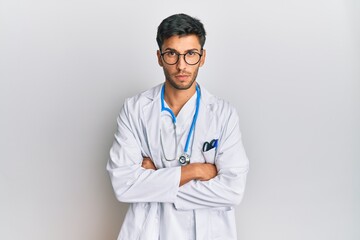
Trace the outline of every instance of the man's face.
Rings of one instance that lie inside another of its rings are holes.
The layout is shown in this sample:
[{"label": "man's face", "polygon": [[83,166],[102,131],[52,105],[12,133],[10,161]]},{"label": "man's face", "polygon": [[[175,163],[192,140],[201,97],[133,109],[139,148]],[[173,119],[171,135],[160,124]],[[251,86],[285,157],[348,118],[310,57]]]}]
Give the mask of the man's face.
[{"label": "man's face", "polygon": [[198,72],[199,68],[204,64],[205,60],[205,50],[201,50],[201,46],[198,37],[195,35],[188,35],[184,36],[173,36],[165,40],[163,44],[161,49],[162,53],[169,52],[181,54],[185,54],[189,52],[198,53],[202,54],[200,61],[194,65],[190,65],[185,62],[183,55],[179,56],[179,60],[176,64],[172,65],[167,64],[162,58],[159,49],[157,53],[159,65],[163,68],[166,80],[173,88],[180,90],[186,90],[192,87],[196,79]]}]

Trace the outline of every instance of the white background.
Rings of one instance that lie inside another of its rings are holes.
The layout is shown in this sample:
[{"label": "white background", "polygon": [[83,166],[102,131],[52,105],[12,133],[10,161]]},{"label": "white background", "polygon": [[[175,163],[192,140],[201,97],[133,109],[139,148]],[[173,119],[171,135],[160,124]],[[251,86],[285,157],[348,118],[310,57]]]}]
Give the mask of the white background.
[{"label": "white background", "polygon": [[161,20],[172,14],[183,12],[202,19],[207,31],[207,62],[201,70],[198,79],[210,92],[228,100],[238,109],[245,147],[251,164],[245,198],[237,210],[239,240],[356,240],[360,239],[360,44],[360,3],[355,0],[301,0],[184,1],[56,0],[0,0],[0,239],[9,240],[109,240],[116,238],[128,205],[116,202],[105,167],[116,126],[116,118],[124,99],[163,81],[163,73],[156,60],[156,29]]}]

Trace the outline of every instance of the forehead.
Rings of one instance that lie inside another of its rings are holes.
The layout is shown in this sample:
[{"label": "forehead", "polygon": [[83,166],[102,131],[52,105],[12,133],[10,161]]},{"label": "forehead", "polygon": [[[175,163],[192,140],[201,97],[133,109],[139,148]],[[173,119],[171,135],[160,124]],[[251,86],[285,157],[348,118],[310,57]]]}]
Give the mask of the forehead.
[{"label": "forehead", "polygon": [[174,49],[180,52],[182,52],[191,49],[198,49],[200,52],[201,48],[201,45],[199,39],[196,35],[187,35],[183,36],[173,36],[163,41],[162,50],[166,50],[168,48]]}]

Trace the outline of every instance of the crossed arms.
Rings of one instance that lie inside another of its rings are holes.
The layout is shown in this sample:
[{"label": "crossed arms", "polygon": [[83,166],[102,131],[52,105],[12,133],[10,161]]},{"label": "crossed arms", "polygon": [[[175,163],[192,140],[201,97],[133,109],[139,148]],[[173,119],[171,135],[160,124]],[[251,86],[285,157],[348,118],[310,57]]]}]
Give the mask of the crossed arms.
[{"label": "crossed arms", "polygon": [[139,127],[139,124],[134,123],[134,119],[139,119],[139,117],[130,115],[127,104],[125,104],[118,118],[118,129],[115,135],[115,140],[110,151],[110,158],[107,165],[107,169],[109,173],[115,194],[119,201],[132,203],[141,202],[164,202],[173,203],[176,209],[189,210],[204,208],[213,208],[233,206],[241,202],[245,188],[246,178],[248,170],[248,161],[242,144],[237,115],[234,111],[231,111],[227,123],[219,140],[221,144],[218,149],[217,157],[215,161],[215,165],[207,163],[193,163],[186,166],[156,169],[152,160],[148,158],[143,158],[144,154],[141,149],[140,144],[145,140],[139,140],[137,136],[141,136],[142,131]]},{"label": "crossed arms", "polygon": [[[206,163],[192,163],[181,167],[181,176],[179,186],[181,186],[187,183],[192,180],[208,181],[209,180],[213,178],[217,175],[217,170],[215,165],[214,164]],[[157,170],[153,162],[150,158],[146,157],[144,157],[142,162],[142,166],[143,168],[148,169]]]}]

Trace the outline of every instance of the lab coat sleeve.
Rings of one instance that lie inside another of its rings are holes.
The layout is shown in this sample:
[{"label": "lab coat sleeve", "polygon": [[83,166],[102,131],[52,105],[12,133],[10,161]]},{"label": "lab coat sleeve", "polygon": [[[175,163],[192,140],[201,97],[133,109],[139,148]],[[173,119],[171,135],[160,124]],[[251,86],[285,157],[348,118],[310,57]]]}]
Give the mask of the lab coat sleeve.
[{"label": "lab coat sleeve", "polygon": [[129,115],[128,107],[125,103],[117,119],[118,127],[113,144],[110,151],[110,157],[107,164],[107,167],[115,194],[118,200],[122,202],[174,202],[178,191],[181,172],[180,167],[152,170],[141,168],[143,157],[141,149],[140,142],[136,136],[138,129],[136,129],[136,120],[132,119],[135,117]]},{"label": "lab coat sleeve", "polygon": [[178,192],[177,198],[174,204],[175,208],[179,210],[189,210],[205,208],[213,208],[230,207],[239,204],[242,200],[245,188],[246,178],[249,167],[248,160],[242,143],[238,117],[236,111],[232,111],[230,118],[227,124],[224,128],[223,133],[219,141],[219,146],[217,156],[215,160],[215,164],[219,174],[214,178],[208,181],[202,181],[194,180],[189,182],[181,187]]}]

